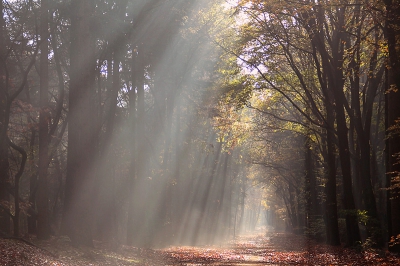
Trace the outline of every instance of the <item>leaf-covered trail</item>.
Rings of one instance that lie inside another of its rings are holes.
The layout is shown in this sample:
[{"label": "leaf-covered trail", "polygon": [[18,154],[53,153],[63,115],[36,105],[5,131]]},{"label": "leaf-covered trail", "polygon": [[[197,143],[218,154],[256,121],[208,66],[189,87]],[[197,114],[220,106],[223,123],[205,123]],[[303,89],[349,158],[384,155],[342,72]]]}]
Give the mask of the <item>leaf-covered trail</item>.
[{"label": "leaf-covered trail", "polygon": [[358,252],[340,247],[333,247],[307,240],[305,237],[286,233],[267,233],[269,234],[242,237],[231,243],[229,247],[225,248],[203,248],[181,247],[171,248],[165,251],[172,263],[169,265],[185,265],[189,266],[200,265],[254,265],[354,265],[400,265],[400,258],[393,254],[387,253],[379,254],[372,252]]},{"label": "leaf-covered trail", "polygon": [[95,248],[78,249],[71,246],[68,238],[58,238],[40,242],[32,240],[35,245],[29,245],[25,242],[18,240],[0,238],[0,265],[10,266],[17,265],[70,266],[86,265],[97,266],[135,265],[146,266],[171,266],[175,265],[188,266],[198,266],[202,265],[217,266],[237,265],[241,266],[274,265],[375,265],[400,265],[400,257],[390,253],[357,252],[339,247],[332,247],[311,241],[301,236],[285,233],[277,233],[270,232],[262,234],[241,237],[223,247],[219,246],[195,247],[172,247],[160,250],[144,249],[126,246],[110,249],[104,243],[96,242]]},{"label": "leaf-covered trail", "polygon": [[267,250],[272,250],[273,248],[267,236],[257,235],[259,236],[248,236],[239,238],[225,247],[173,247],[162,251],[172,264],[173,265],[229,265],[265,265],[265,255]]}]

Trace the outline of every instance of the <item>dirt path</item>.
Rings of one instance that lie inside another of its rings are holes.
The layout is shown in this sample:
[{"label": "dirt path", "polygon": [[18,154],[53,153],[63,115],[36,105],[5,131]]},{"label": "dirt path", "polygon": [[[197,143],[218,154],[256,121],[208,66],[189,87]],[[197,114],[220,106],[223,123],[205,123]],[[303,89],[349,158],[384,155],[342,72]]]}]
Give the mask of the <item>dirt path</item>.
[{"label": "dirt path", "polygon": [[268,233],[257,235],[242,237],[233,242],[227,247],[223,248],[211,247],[198,248],[188,247],[177,247],[164,250],[169,265],[183,265],[187,266],[210,265],[239,265],[243,266],[248,265],[256,266],[261,265],[375,265],[400,265],[400,258],[393,254],[382,252],[378,254],[372,251],[368,252],[358,252],[340,247],[333,247],[307,240],[305,237],[286,233]]},{"label": "dirt path", "polygon": [[236,239],[238,240],[233,241],[224,247],[176,247],[170,248],[163,251],[167,259],[171,264],[167,265],[185,265],[189,266],[200,265],[266,265],[265,254],[269,251],[273,251],[273,247],[270,241],[270,237],[261,235],[246,236]]},{"label": "dirt path", "polygon": [[387,265],[400,265],[400,257],[386,252],[362,252],[319,244],[309,240],[302,236],[284,233],[276,233],[271,232],[241,237],[229,243],[223,247],[217,246],[193,247],[173,247],[161,250],[143,249],[126,246],[110,249],[103,243],[96,243],[96,247],[92,249],[82,249],[73,248],[67,238],[60,238],[42,242],[34,241],[35,245],[29,245],[23,241],[11,239],[0,239],[0,266],[28,265],[55,266],[76,266],[80,265],[103,266],[135,265],[146,266],[198,266],[202,265],[219,266],[237,265],[244,266],[273,265]]}]

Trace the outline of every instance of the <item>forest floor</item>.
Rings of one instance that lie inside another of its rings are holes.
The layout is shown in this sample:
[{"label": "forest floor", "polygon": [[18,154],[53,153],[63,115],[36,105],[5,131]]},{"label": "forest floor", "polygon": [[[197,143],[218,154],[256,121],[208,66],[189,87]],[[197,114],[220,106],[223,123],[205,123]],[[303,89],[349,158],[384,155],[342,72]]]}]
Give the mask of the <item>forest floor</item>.
[{"label": "forest floor", "polygon": [[53,239],[46,241],[38,241],[33,239],[28,241],[0,238],[0,265],[10,266],[17,265],[66,266],[77,266],[136,265],[173,266],[171,265],[194,266],[206,265],[215,266],[239,265],[243,266],[272,265],[400,265],[400,257],[388,252],[358,252],[340,247],[332,247],[314,242],[298,235],[283,233],[268,232],[263,234],[240,237],[225,246],[189,247],[173,247],[157,250],[136,248],[127,246],[121,246],[115,249],[111,249],[99,242],[95,242],[95,248],[75,248],[71,246],[69,240],[63,237]]}]

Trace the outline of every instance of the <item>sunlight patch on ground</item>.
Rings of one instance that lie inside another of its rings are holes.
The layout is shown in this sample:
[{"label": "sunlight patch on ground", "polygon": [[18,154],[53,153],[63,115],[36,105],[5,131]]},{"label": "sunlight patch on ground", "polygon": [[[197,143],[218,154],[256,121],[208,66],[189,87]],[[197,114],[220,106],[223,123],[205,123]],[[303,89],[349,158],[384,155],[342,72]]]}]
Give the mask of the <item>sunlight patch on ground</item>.
[{"label": "sunlight patch on ground", "polygon": [[269,238],[262,234],[258,235],[251,235],[239,237],[232,241],[225,247],[214,246],[198,247],[189,246],[173,247],[162,250],[171,258],[178,261],[188,263],[184,265],[188,265],[227,265],[262,265],[266,263],[267,254],[267,250],[271,251],[271,247],[269,244]]},{"label": "sunlight patch on ground", "polygon": [[141,262],[141,261],[136,258],[132,258],[120,256],[113,254],[106,254],[103,256],[119,260],[125,261],[130,263],[134,263],[137,264]]}]

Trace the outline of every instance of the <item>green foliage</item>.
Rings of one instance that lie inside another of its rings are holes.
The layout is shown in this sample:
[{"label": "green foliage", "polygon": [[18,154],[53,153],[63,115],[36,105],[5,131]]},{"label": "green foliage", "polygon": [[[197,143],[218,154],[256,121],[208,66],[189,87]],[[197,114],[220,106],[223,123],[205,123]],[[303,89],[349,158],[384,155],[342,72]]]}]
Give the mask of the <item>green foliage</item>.
[{"label": "green foliage", "polygon": [[338,213],[341,218],[345,218],[348,215],[352,216],[356,216],[359,223],[366,225],[371,217],[369,216],[367,211],[365,210],[356,209],[352,210],[348,210],[340,209]]}]

